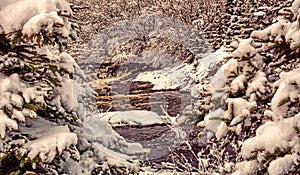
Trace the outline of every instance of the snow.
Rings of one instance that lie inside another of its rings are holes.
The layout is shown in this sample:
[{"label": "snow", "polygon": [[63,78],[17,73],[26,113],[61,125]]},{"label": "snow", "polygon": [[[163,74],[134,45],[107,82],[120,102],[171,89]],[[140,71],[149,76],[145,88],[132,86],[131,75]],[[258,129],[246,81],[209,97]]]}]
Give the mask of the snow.
[{"label": "snow", "polygon": [[212,66],[216,64],[225,57],[227,56],[226,52],[224,52],[224,47],[221,47],[221,48],[214,52],[209,54],[206,56],[200,59],[199,60],[200,64],[201,62],[201,67],[205,70],[207,70]]},{"label": "snow", "polygon": [[227,126],[225,122],[222,121],[218,128],[218,129],[215,135],[218,140],[225,136],[230,130]]},{"label": "snow", "polygon": [[[166,69],[164,70],[159,70],[151,72],[145,72],[140,74],[136,77],[134,81],[149,81],[154,85],[153,89],[155,90],[168,89],[175,89],[179,88],[179,84],[177,84],[177,78],[184,78],[185,80],[185,76],[188,71],[185,68],[183,68],[180,74],[177,70],[171,72],[171,74]],[[180,65],[179,69],[182,68]]]},{"label": "snow", "polygon": [[0,111],[0,135],[2,139],[4,139],[6,134],[6,130],[7,128],[11,129],[18,130],[18,125],[16,121],[11,119],[1,110]]},{"label": "snow", "polygon": [[88,106],[90,101],[92,100],[95,95],[95,91],[90,88],[88,83],[82,82],[84,83],[79,83],[75,80],[71,79],[67,76],[63,76],[65,77],[60,77],[62,78],[61,83],[62,86],[55,87],[54,90],[53,95],[56,97],[50,102],[54,105],[55,105],[58,110],[64,111],[65,108],[68,111],[75,111],[77,115],[80,119],[83,119],[89,115],[86,110],[89,110],[87,109],[83,109],[87,107],[90,108],[94,110],[95,106]]},{"label": "snow", "polygon": [[226,134],[228,129],[229,129],[236,132],[238,134],[240,134],[242,127],[242,125],[248,125],[247,120],[247,119],[249,116],[251,111],[257,107],[257,105],[255,101],[253,102],[249,102],[246,100],[242,98],[228,98],[226,101],[227,107],[228,105],[228,110],[225,111],[223,116],[220,118],[227,121],[230,121],[228,128],[224,125],[226,123],[223,123],[222,127],[219,130],[221,131],[218,131],[218,138],[222,138]]},{"label": "snow", "polygon": [[64,69],[68,72],[72,74],[74,74],[74,73],[83,78],[85,78],[85,76],[83,72],[78,65],[72,56],[64,52],[63,52],[59,55],[60,61],[59,66]]},{"label": "snow", "polygon": [[232,53],[228,52],[227,48],[224,46],[221,47],[221,48],[215,51],[215,55],[216,55],[218,60],[221,61],[226,58],[228,58],[231,54]]},{"label": "snow", "polygon": [[284,102],[286,99],[290,99],[292,101],[299,99],[300,89],[298,88],[300,84],[299,76],[300,70],[300,68],[298,68],[294,70],[289,72],[282,72],[280,75],[280,79],[274,83],[274,87],[278,87],[271,102],[271,108],[272,110],[277,116],[282,117],[286,115],[287,115],[288,105],[288,103]]},{"label": "snow", "polygon": [[22,111],[22,112],[25,117],[36,118],[37,116],[37,114],[32,110],[24,108]]},{"label": "snow", "polygon": [[23,104],[24,106],[24,101],[22,97],[23,96],[21,96],[17,94],[11,94],[10,99],[11,97],[10,101],[11,99],[11,104],[17,108],[22,108]]},{"label": "snow", "polygon": [[[71,146],[75,146],[77,144],[78,138],[76,134],[70,131],[69,127],[66,125],[62,126],[58,126],[56,123],[48,121],[40,117],[33,119],[29,119],[25,122],[31,127],[20,126],[20,132],[29,136],[29,141],[22,145],[20,152],[22,155],[27,154],[28,158],[32,159],[38,156],[43,162],[52,162],[55,157],[62,154],[63,150]],[[78,153],[73,152],[77,155]]]},{"label": "snow", "polygon": [[22,111],[16,110],[18,109],[13,109],[13,112],[11,118],[14,119],[15,119],[21,122],[25,122],[25,117]]},{"label": "snow", "polygon": [[293,126],[296,128],[300,129],[300,113],[299,113],[293,117]]},{"label": "snow", "polygon": [[239,45],[237,49],[233,52],[232,53],[232,57],[237,58],[241,58],[241,59],[253,57],[256,53],[256,49],[253,47],[252,47],[251,43],[254,41],[251,39],[244,39],[246,40],[241,40],[239,43]]},{"label": "snow", "polygon": [[[210,88],[206,89],[212,93],[211,101],[212,103],[209,108],[210,109],[209,114],[207,114],[202,122],[198,123],[197,127],[203,127],[204,131],[208,131],[207,136],[208,139],[210,139],[214,136],[216,136],[218,140],[219,139],[223,136],[229,131],[229,129],[223,121],[225,115],[224,111],[224,107],[226,102],[227,96],[225,87],[226,85],[227,78],[234,72],[236,72],[236,67],[238,64],[237,60],[231,59],[229,61],[220,67],[217,67],[216,73],[211,77],[209,87],[210,85]],[[215,59],[221,60],[230,55],[223,48],[220,49],[214,54],[218,56]]]},{"label": "snow", "polygon": [[[33,100],[37,99],[38,95],[36,94],[39,94],[39,90],[38,92],[34,87],[29,87],[31,88],[23,88],[22,91],[22,95],[26,103],[30,103],[31,100]],[[44,100],[40,101],[43,102],[43,101]]]},{"label": "snow", "polygon": [[150,82],[154,85],[153,90],[161,90],[176,89],[185,90],[189,89],[192,85],[190,85],[194,82],[194,78],[190,77],[189,75],[192,68],[192,65],[180,65],[173,67],[169,68],[165,68],[161,70],[150,71],[141,73],[133,80],[136,81],[146,81]]},{"label": "snow", "polygon": [[182,91],[188,91],[196,86],[196,82],[200,81],[207,75],[207,71],[214,65],[220,61],[226,54],[222,53],[224,52],[219,50],[217,52],[209,54],[206,56],[196,61],[200,63],[196,68],[193,64],[181,64],[176,66],[166,67],[160,70],[150,71],[144,72],[139,74],[133,81],[146,81],[150,82],[154,85],[153,89],[155,90],[178,89]]},{"label": "snow", "polygon": [[244,84],[246,81],[246,76],[243,74],[242,74],[238,76],[231,82],[230,86],[231,90],[231,91],[234,95],[235,94],[239,92],[240,90],[244,89]]},{"label": "snow", "polygon": [[252,13],[256,16],[264,16],[266,13],[262,11],[260,11]]},{"label": "snow", "polygon": [[[265,73],[261,71],[257,71],[254,78],[252,79],[250,83],[248,83],[248,87],[246,91],[246,94],[249,98],[252,93],[256,93],[258,96],[259,97],[266,92],[266,86],[267,80],[266,75]],[[253,100],[255,100],[254,98]]]},{"label": "snow", "polygon": [[[199,123],[198,126],[204,125],[205,126],[205,130],[208,131],[210,132],[208,133],[213,133],[215,134],[218,130],[219,127],[221,123],[221,120],[220,120],[223,115],[224,117],[224,110],[223,110],[221,108],[217,109],[218,110],[212,112],[205,116],[204,121]],[[214,135],[209,134],[208,138],[210,138]]]},{"label": "snow", "polygon": [[[129,143],[121,136],[104,120],[100,117],[99,117],[100,114],[88,118],[87,120],[83,122],[83,132],[84,136],[91,145],[93,152],[88,151],[84,152],[79,163],[72,160],[65,162],[64,165],[65,169],[67,169],[69,173],[75,174],[79,174],[90,175],[93,168],[97,167],[101,167],[102,171],[109,171],[111,166],[122,167],[124,171],[123,173],[128,173],[131,171],[137,172],[137,167],[139,166],[139,162],[150,150],[143,148],[141,144],[137,143]],[[73,168],[71,167],[76,166]]]},{"label": "snow", "polygon": [[[300,43],[300,38],[299,40],[300,32],[298,20],[293,22],[292,23],[285,19],[279,19],[278,22],[273,24],[265,29],[261,31],[256,31],[252,32],[251,36],[253,39],[257,39],[265,41],[269,41],[268,40],[272,41],[274,40],[275,42],[282,43],[283,42],[282,38],[285,38],[288,43],[290,44],[290,49],[294,50],[299,47]],[[293,10],[294,15],[298,14],[297,9],[292,7],[292,12]],[[297,1],[295,1],[293,5],[298,7]]]},{"label": "snow", "polygon": [[78,108],[78,96],[80,96],[81,92],[81,90],[77,85],[76,81],[75,81],[71,79],[63,79],[62,83],[61,81],[62,86],[60,87],[55,88],[54,93],[55,94],[57,94],[56,98],[60,98],[60,103],[64,106],[67,111],[76,111],[74,110]]},{"label": "snow", "polygon": [[[67,2],[63,0],[55,0],[51,1],[47,0],[20,0],[18,1],[5,1],[1,4],[0,17],[1,25],[5,33],[21,30],[23,34],[30,36],[41,31],[42,27],[47,31],[52,33],[52,32],[56,31],[66,37],[69,35],[69,22],[58,15],[59,10],[67,12],[69,14],[71,14],[71,10]],[[55,26],[62,23],[62,29],[60,29]],[[18,11],[13,15],[7,15],[13,11]]]},{"label": "snow", "polygon": [[81,159],[78,161],[70,159],[64,162],[63,162],[62,166],[65,171],[69,173],[67,174],[77,174],[86,175],[90,175],[94,168],[96,164],[95,161],[96,158],[94,157],[92,157],[92,151],[87,151],[82,154],[81,155]]},{"label": "snow", "polygon": [[163,116],[159,116],[158,114],[151,111],[139,110],[132,110],[130,111],[124,111],[108,112],[99,114],[98,117],[102,119],[103,120],[107,121],[110,125],[114,127],[119,126],[147,126],[157,124],[164,124]]},{"label": "snow", "polygon": [[212,99],[213,98],[214,98],[219,95],[223,96],[223,92],[225,89],[224,90],[226,82],[226,81],[223,67],[221,67],[217,72],[211,79],[210,85],[211,83],[211,88],[213,95]]},{"label": "snow", "polygon": [[269,37],[271,34],[273,28],[278,28],[276,27],[280,24],[276,23],[268,27],[261,31],[253,31],[251,35],[251,37],[255,39],[259,39],[265,41],[269,39]]},{"label": "snow", "polygon": [[223,70],[224,77],[227,79],[234,73],[237,73],[238,61],[235,59],[231,59],[227,61],[221,68],[221,70]]},{"label": "snow", "polygon": [[260,150],[264,150],[272,154],[277,150],[282,150],[287,148],[295,144],[295,139],[297,139],[297,134],[289,122],[282,121],[280,122],[275,122],[269,121],[264,124],[257,129],[255,137],[247,139],[244,143],[241,150],[241,153],[244,158],[249,158],[253,155],[255,151]]},{"label": "snow", "polygon": [[258,162],[255,160],[250,160],[252,161],[248,161],[238,162],[235,167],[236,169],[236,171],[231,175],[250,175],[255,174],[255,173],[257,170],[259,166]]},{"label": "snow", "polygon": [[56,23],[57,26],[58,24],[63,25],[63,19],[59,17],[56,11],[54,11],[48,14],[38,14],[34,16],[27,21],[23,27],[22,32],[23,34],[27,34],[28,36],[32,36],[32,35],[41,31],[42,27],[45,27],[46,31],[53,33],[53,27]]},{"label": "snow", "polygon": [[40,137],[35,140],[27,142],[24,146],[25,149],[29,151],[28,153],[28,157],[32,159],[36,157],[37,156],[39,156],[43,162],[51,162],[57,154],[60,155],[65,148],[77,144],[77,136],[75,133],[71,133],[69,130],[68,126],[59,126],[50,128],[46,127],[46,129],[42,131],[43,133]]},{"label": "snow", "polygon": [[300,1],[299,0],[295,0],[292,5],[291,10],[295,17],[297,14],[298,14],[300,5]]},{"label": "snow", "polygon": [[1,78],[0,81],[0,93],[9,92],[15,92],[19,90],[20,86],[20,82],[19,75],[17,74],[13,74],[8,78],[0,77]]},{"label": "snow", "polygon": [[269,168],[268,166],[268,171],[270,175],[275,175],[286,174],[296,162],[295,158],[299,156],[295,155],[292,155],[288,154],[283,157],[280,157],[276,159],[271,162]]},{"label": "snow", "polygon": [[299,38],[296,37],[299,37],[300,33],[298,32],[300,31],[299,28],[299,23],[296,21],[290,24],[288,24],[286,28],[288,28],[285,36],[287,41],[288,42],[290,43],[290,47],[293,51],[294,50],[298,47],[300,43]]},{"label": "snow", "polygon": [[149,150],[144,150],[142,146],[143,145],[141,145],[137,143],[127,143],[126,140],[115,131],[112,128],[106,121],[101,119],[100,117],[96,115],[90,118],[83,123],[83,128],[86,135],[89,141],[101,144],[102,145],[107,148],[111,149],[120,153],[126,154],[127,153],[131,155],[142,154],[146,153]]},{"label": "snow", "polygon": [[228,172],[232,172],[232,170],[235,165],[233,162],[228,162],[230,163],[225,163],[224,168],[225,171]]},{"label": "snow", "polygon": [[[4,111],[0,110],[0,135],[4,140],[7,130],[19,130],[23,134],[29,136],[22,147],[31,159],[38,156],[45,162],[51,162],[57,154],[65,156],[69,174],[91,174],[92,168],[101,166],[105,169],[115,166],[122,165],[126,168],[137,170],[139,158],[148,153],[150,149],[144,149],[140,143],[129,143],[121,136],[113,130],[112,126],[146,126],[164,123],[166,116],[161,116],[149,111],[124,111],[103,113],[86,118],[85,108],[89,103],[85,100],[96,94],[87,84],[79,83],[66,74],[65,76],[56,75],[62,81],[60,86],[54,89],[52,104],[60,111],[75,112],[82,121],[83,133],[86,143],[78,146],[89,145],[88,150],[83,152],[77,163],[67,159],[64,150],[77,144],[81,135],[76,130],[71,132],[68,126],[57,126],[63,123],[45,122],[31,109],[22,109],[25,103],[36,102],[44,102],[45,89],[38,91],[36,87],[32,87],[22,82],[16,73],[8,77],[0,76],[0,109],[6,108],[12,110],[12,115],[8,115]],[[280,73],[280,78],[274,85],[274,97],[271,102],[270,110],[264,112],[264,116],[268,119],[258,129],[255,136],[246,140],[242,145],[242,150],[241,154],[245,161],[236,164],[234,174],[254,174],[259,168],[260,161],[264,158],[260,152],[274,153],[290,148],[292,153],[276,158],[270,164],[268,171],[270,175],[285,173],[296,163],[298,156],[295,152],[299,151],[299,139],[297,134],[300,124],[299,114],[286,119],[289,108],[287,100],[299,103],[299,78],[300,68],[291,71]],[[249,82],[245,74],[240,74],[239,69],[245,65],[235,59],[231,59],[218,71],[211,80],[212,102],[210,112],[199,125],[204,126],[210,139],[215,135],[219,140],[231,130],[240,135],[243,125],[251,125],[250,116],[251,111],[257,107],[255,94],[259,97],[266,92],[267,81],[266,74],[257,70],[255,75]],[[58,0],[27,0],[11,1],[11,5],[5,0],[0,2],[0,21],[5,32],[19,30],[30,36],[44,28],[48,32],[57,31],[65,37],[69,35],[70,24],[62,17],[58,16],[58,11],[64,9],[70,10],[64,1]],[[197,67],[186,64],[154,71],[141,73],[136,77],[134,81],[151,81],[154,85],[154,90],[171,89],[189,90],[193,87],[195,82],[203,79],[211,67],[227,54],[221,51],[210,55],[198,61],[202,63]],[[256,59],[256,50],[253,44],[256,40],[273,40],[278,43],[282,42],[285,37],[293,50],[300,46],[300,33],[298,20],[292,23],[286,20],[279,19],[277,23],[262,31],[253,32],[252,38],[245,40],[238,40],[230,46],[237,48],[231,56],[240,60],[247,59],[251,57]],[[41,48],[40,52],[44,52],[61,68],[72,74],[76,74],[83,78],[84,74],[71,56],[65,53],[58,55],[52,55],[48,49]],[[225,86],[229,82],[231,92],[235,95],[246,87],[246,97],[240,98],[227,98]],[[165,29],[159,34],[154,31],[148,32],[150,36],[169,36],[166,38],[174,38],[172,30]],[[299,10],[300,0],[296,0],[291,9],[296,19]],[[225,170],[232,171],[233,164],[225,164]],[[110,40],[107,45],[114,47],[118,42]],[[264,16],[264,12],[260,11],[253,14],[257,16]],[[161,62],[154,60],[153,65],[159,67]],[[21,12],[14,15],[7,15],[13,11]],[[18,122],[27,122],[18,126]],[[259,160],[251,160],[257,156]],[[65,24],[59,28],[59,24]],[[226,102],[228,109],[224,107]],[[26,130],[24,126],[30,126]]]},{"label": "snow", "polygon": [[0,105],[1,108],[6,107],[4,106],[10,105],[10,99],[11,93],[9,92],[5,92],[1,94]]},{"label": "snow", "polygon": [[[25,118],[26,116],[31,117],[36,117],[36,113],[35,112],[28,109],[22,109],[24,102],[28,103],[32,100],[37,99],[42,96],[39,91],[37,91],[33,88],[27,88],[25,84],[21,82],[18,74],[12,74],[11,76],[7,77],[4,76],[0,78],[0,93],[1,97],[0,102],[0,108],[1,106],[0,114],[1,118],[0,123],[1,137],[4,138],[6,134],[5,133],[6,129],[11,129],[18,130],[18,123],[16,122],[25,122]],[[5,113],[3,109],[4,107],[8,109],[13,113],[10,117],[6,114]],[[18,94],[21,92],[22,96]],[[44,98],[40,98],[38,99],[42,99]]]},{"label": "snow", "polygon": [[[228,106],[228,111],[230,111],[230,114],[228,114],[233,116],[233,118],[237,118],[242,115],[247,115],[247,117],[250,113],[250,111],[257,107],[256,101],[250,102],[242,98],[228,98],[226,102]],[[225,117],[226,119],[231,117]]]}]

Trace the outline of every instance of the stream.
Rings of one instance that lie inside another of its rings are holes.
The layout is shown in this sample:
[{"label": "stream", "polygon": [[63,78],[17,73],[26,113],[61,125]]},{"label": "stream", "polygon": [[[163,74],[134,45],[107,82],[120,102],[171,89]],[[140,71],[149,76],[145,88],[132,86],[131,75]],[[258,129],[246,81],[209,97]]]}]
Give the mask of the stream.
[{"label": "stream", "polygon": [[[100,111],[105,111],[109,112],[116,111],[145,110],[149,110],[163,116],[166,111],[171,117],[182,115],[182,111],[190,104],[191,98],[190,93],[184,92],[184,93],[177,90],[153,90],[153,84],[150,82],[132,82],[129,89],[129,92],[125,94],[111,95],[114,94],[110,84],[105,85],[102,81],[101,86],[97,86],[98,97],[97,98],[97,105]],[[137,142],[143,145],[143,147],[151,149],[151,151],[147,158],[150,161],[156,162],[160,161],[167,160],[170,149],[176,148],[187,136],[187,134],[192,127],[187,125],[175,127],[171,129],[169,125],[165,124],[155,124],[148,126],[133,126],[115,127],[114,129],[129,142]],[[166,107],[164,112],[160,106]],[[130,82],[122,82],[125,84]],[[119,87],[123,85],[118,84]],[[100,83],[99,80],[96,82]]]},{"label": "stream", "polygon": [[[218,61],[214,54],[207,56],[209,52],[208,45],[199,32],[188,25],[176,20],[160,16],[146,16],[130,19],[119,22],[101,31],[90,43],[88,47],[78,60],[80,66],[93,80],[94,88],[98,95],[96,99],[96,104],[100,112],[124,111],[137,110],[146,110],[154,112],[160,115],[166,115],[176,118],[180,117],[187,106],[191,105],[191,101],[197,101],[197,96],[192,93],[193,89],[197,89],[198,80],[206,76],[206,71],[211,63]],[[196,150],[204,143],[195,134],[197,130],[192,124],[184,124],[171,127],[167,124],[153,125],[147,126],[135,126],[115,127],[114,129],[129,142],[138,142],[145,148],[152,149],[146,159],[149,164],[156,163],[160,163],[164,161],[171,161],[171,152],[178,150],[194,163],[195,161],[193,156],[183,143],[183,141],[188,140],[192,143],[192,148]]]}]

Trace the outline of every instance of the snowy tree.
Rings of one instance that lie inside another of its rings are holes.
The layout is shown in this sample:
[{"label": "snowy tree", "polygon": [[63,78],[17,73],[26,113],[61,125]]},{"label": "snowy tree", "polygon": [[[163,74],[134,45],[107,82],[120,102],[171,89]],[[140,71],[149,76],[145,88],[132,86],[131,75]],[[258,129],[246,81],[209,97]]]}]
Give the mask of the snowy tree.
[{"label": "snowy tree", "polygon": [[300,0],[295,0],[291,7],[285,7],[278,11],[278,17],[274,19],[275,23],[260,31],[253,31],[250,38],[242,40],[238,39],[230,44],[230,55],[226,58],[226,62],[219,71],[223,76],[224,82],[218,81],[217,76],[212,78],[211,87],[212,96],[210,97],[213,104],[208,115],[198,125],[203,127],[208,138],[212,141],[211,145],[212,150],[216,150],[221,153],[213,158],[200,154],[200,158],[216,163],[220,167],[205,167],[211,172],[241,174],[263,174],[268,173],[272,175],[285,173],[292,174],[299,173],[299,116],[300,112],[299,101],[299,73],[300,63],[299,55],[300,43],[299,12]]},{"label": "snowy tree", "polygon": [[[84,117],[83,112],[83,108],[84,104],[80,102],[80,98],[85,98],[91,96],[93,91],[87,92],[88,88],[84,83],[77,83],[74,77],[83,78],[85,77],[72,57],[66,53],[57,51],[63,49],[64,42],[67,38],[76,36],[76,25],[68,20],[72,18],[72,11],[67,2],[63,1],[5,1],[1,6],[0,16],[1,22],[1,49],[0,66],[1,74],[0,83],[1,87],[0,124],[1,140],[0,144],[1,164],[1,172],[8,174],[13,173],[18,174],[29,173],[49,173],[56,170],[62,155],[66,151],[78,158],[79,153],[75,147],[78,141],[77,135],[73,132],[75,126],[79,124],[79,117]],[[77,89],[80,93],[74,94],[72,89]],[[18,13],[10,15],[16,9]]]},{"label": "snowy tree", "polygon": [[67,53],[63,51],[69,38],[75,39],[78,26],[74,21],[71,5],[63,0],[30,0],[10,1],[6,0],[0,3],[0,98],[0,172],[6,174],[90,174],[95,173],[120,174],[136,172],[139,162],[136,155],[143,155],[145,151],[140,144],[127,143],[125,139],[119,135],[105,122],[100,120],[99,116],[92,117],[97,109],[93,104],[92,100],[96,92],[90,88],[87,78],[74,59]]}]

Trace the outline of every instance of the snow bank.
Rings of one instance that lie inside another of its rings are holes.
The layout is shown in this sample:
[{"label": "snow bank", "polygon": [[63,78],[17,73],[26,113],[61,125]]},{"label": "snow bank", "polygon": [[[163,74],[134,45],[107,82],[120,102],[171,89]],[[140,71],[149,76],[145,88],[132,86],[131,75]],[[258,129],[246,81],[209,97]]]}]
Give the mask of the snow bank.
[{"label": "snow bank", "polygon": [[99,114],[98,117],[106,121],[111,125],[114,127],[119,126],[147,126],[157,124],[164,124],[163,117],[158,115],[159,114],[150,111],[140,110],[132,110],[130,111],[126,111],[108,112]]},{"label": "snow bank", "polygon": [[133,80],[136,81],[149,81],[154,85],[153,89],[156,90],[163,90],[174,89],[187,90],[191,87],[193,82],[195,81],[193,77],[190,76],[190,72],[192,68],[192,65],[180,65],[178,66],[169,68],[165,68],[161,70],[151,71],[141,73]]},{"label": "snow bank", "polygon": [[[133,143],[131,144],[126,142],[126,140],[122,137],[115,131],[112,128],[105,120],[103,120],[98,116],[93,116],[83,123],[83,128],[86,135],[89,141],[99,143],[105,147],[106,147],[113,150],[118,151],[125,154],[128,153],[133,155],[137,154],[141,154],[145,153],[141,145]],[[135,147],[131,150],[131,146]]]},{"label": "snow bank", "polygon": [[214,65],[219,62],[222,56],[222,51],[218,51],[217,53],[212,53],[208,55],[203,58],[197,60],[198,64],[196,66],[192,64],[181,64],[177,66],[166,67],[161,70],[150,71],[144,72],[140,74],[136,77],[134,81],[149,81],[154,85],[153,90],[172,89],[178,89],[183,91],[187,91],[192,88],[195,84],[203,79],[207,75],[207,71]]},{"label": "snow bank", "polygon": [[82,123],[82,131],[78,133],[80,137],[79,136],[79,140],[78,149],[82,150],[83,152],[78,160],[69,159],[63,162],[62,165],[63,169],[70,174],[78,174],[89,175],[93,172],[105,172],[109,174],[113,174],[117,172],[121,174],[133,174],[137,172],[140,165],[140,160],[144,159],[145,155],[151,151],[148,149],[144,149],[142,145],[138,143],[129,143],[113,129],[111,125],[106,121],[101,118],[102,114],[99,114],[94,116],[90,117]]},{"label": "snow bank", "polygon": [[122,161],[122,159],[128,160],[132,160],[143,157],[143,156],[149,152],[149,150],[143,148],[141,144],[137,143],[130,143],[126,142],[126,140],[115,131],[112,128],[106,121],[102,119],[97,115],[90,118],[83,123],[83,127],[84,133],[87,137],[90,142],[101,152],[105,154],[101,156],[103,156],[110,161],[114,162],[118,161]]}]

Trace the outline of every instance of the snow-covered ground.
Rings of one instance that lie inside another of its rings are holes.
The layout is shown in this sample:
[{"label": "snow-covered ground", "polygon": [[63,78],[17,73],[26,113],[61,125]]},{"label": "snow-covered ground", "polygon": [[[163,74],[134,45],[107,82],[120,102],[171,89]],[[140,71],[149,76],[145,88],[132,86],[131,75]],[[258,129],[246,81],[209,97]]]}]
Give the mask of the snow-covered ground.
[{"label": "snow-covered ground", "polygon": [[188,88],[192,82],[192,79],[188,76],[190,71],[192,67],[192,65],[180,65],[175,67],[169,68],[165,68],[161,70],[150,71],[148,72],[144,72],[140,74],[136,77],[135,81],[149,81],[154,85],[153,89],[155,90],[159,90],[178,89],[176,88],[183,89]]},{"label": "snow-covered ground", "polygon": [[122,111],[110,112],[102,113],[98,115],[102,120],[107,121],[110,125],[114,127],[121,126],[148,126],[156,124],[164,124],[166,121],[167,116],[159,116],[158,114],[151,111],[139,110],[133,110],[131,111]]},{"label": "snow-covered ground", "polygon": [[207,75],[207,70],[213,65],[219,62],[226,55],[222,48],[216,52],[208,54],[207,56],[198,60],[201,63],[196,67],[192,64],[181,64],[177,66],[173,67],[166,67],[160,70],[150,71],[140,73],[133,81],[148,81],[154,84],[153,90],[179,89],[181,91],[188,91],[194,86],[196,82],[198,82]]}]

